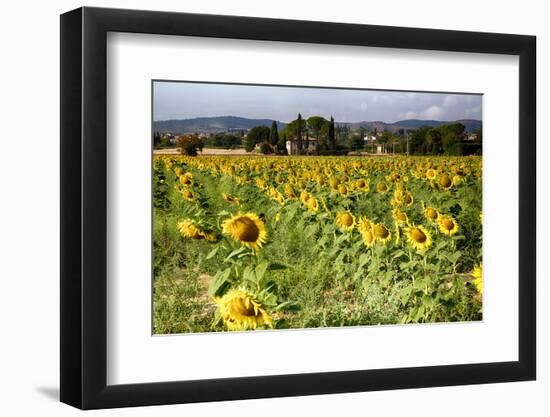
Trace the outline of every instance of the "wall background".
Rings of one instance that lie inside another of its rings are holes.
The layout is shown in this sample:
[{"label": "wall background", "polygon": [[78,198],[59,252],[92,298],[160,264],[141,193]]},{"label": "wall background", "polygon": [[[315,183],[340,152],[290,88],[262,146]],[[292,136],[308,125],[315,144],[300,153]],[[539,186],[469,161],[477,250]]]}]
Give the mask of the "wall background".
[{"label": "wall background", "polygon": [[[58,403],[59,223],[59,14],[84,4],[73,0],[60,0],[54,3],[34,1],[9,2],[4,5],[0,21],[2,55],[0,101],[3,152],[0,167],[2,202],[0,206],[0,317],[2,336],[0,347],[0,411],[7,416],[33,414],[64,416],[76,415],[79,411]],[[458,4],[449,5],[433,0],[368,2],[311,0],[296,1],[284,0],[266,3],[249,0],[184,2],[171,0],[144,1],[140,0],[104,1],[88,0],[85,5],[219,14],[242,15],[417,27],[530,34],[538,36],[538,279],[538,381],[534,382],[350,394],[99,411],[93,415],[161,416],[180,415],[206,416],[223,414],[227,416],[250,415],[276,416],[301,414],[327,416],[344,413],[348,415],[405,415],[413,416],[516,415],[543,416],[549,413],[550,367],[547,354],[550,343],[550,303],[544,303],[545,296],[550,292],[545,256],[549,249],[550,220],[542,215],[550,209],[550,197],[545,184],[550,178],[550,169],[544,158],[550,148],[542,138],[550,131],[543,117],[550,97],[549,84],[541,75],[548,72],[550,55],[550,28],[545,17],[544,3],[531,0],[498,3],[463,0]]]}]

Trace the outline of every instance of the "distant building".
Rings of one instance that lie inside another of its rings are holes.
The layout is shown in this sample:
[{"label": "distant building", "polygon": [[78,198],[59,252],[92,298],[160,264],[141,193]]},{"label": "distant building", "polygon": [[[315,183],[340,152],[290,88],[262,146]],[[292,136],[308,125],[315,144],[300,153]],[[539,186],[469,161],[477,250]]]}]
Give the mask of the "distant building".
[{"label": "distant building", "polygon": [[477,141],[479,138],[479,134],[477,133],[469,133],[465,135],[465,140],[468,141]]},{"label": "distant building", "polygon": [[[313,137],[307,137],[302,140],[302,146],[303,144],[301,155],[313,155],[317,154],[318,146],[317,139]],[[287,141],[286,144],[287,153],[290,155],[296,155],[300,154],[299,151],[297,141]]]}]

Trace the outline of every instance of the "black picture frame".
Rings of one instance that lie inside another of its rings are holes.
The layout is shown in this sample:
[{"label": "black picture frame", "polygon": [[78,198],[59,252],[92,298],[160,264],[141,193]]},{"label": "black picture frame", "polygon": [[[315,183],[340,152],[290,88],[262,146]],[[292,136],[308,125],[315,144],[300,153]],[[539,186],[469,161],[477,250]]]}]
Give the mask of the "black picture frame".
[{"label": "black picture frame", "polygon": [[[93,8],[83,7],[61,15],[61,309],[61,401],[82,409],[89,409],[290,396],[532,380],[536,377],[536,182],[536,38],[532,36],[303,21],[148,11]],[[263,376],[107,386],[107,303],[106,247],[107,243],[107,180],[106,41],[108,32],[120,32],[328,44],[514,55],[519,56],[519,278],[519,361],[488,363]]]}]

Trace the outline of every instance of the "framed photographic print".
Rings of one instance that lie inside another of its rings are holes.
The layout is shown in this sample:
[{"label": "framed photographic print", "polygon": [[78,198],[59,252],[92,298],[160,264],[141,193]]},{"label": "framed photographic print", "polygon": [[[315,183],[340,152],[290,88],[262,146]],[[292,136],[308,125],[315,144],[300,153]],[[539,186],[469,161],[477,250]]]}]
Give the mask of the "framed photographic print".
[{"label": "framed photographic print", "polygon": [[535,37],[528,36],[242,17],[92,8],[81,8],[61,15],[61,401],[85,409],[531,380],[536,376],[535,240]]}]

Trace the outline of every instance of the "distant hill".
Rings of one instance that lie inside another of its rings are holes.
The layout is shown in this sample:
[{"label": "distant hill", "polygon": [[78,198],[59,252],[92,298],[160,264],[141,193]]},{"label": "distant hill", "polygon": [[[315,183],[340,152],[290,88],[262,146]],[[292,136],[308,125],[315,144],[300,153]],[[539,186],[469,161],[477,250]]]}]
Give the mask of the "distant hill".
[{"label": "distant hill", "polygon": [[[216,133],[225,132],[229,130],[248,130],[255,126],[264,125],[270,127],[272,123],[273,119],[252,119],[234,116],[221,116],[217,117],[202,117],[187,119],[153,121],[153,130],[163,133],[181,134],[192,133]],[[336,122],[336,126],[348,126],[353,130],[357,130],[361,127],[365,128],[370,131],[382,131],[387,130],[392,132],[396,132],[401,129],[417,129],[423,126],[436,127],[445,124],[458,122],[464,124],[466,132],[471,132],[481,128],[482,124],[481,120],[467,119],[452,121],[422,120],[416,119],[408,119],[390,123],[379,121],[364,121],[351,123],[341,122]],[[277,121],[278,129],[282,129],[287,125],[283,122]]]},{"label": "distant hill", "polygon": [[355,130],[362,127],[372,132],[375,128],[379,131],[387,130],[392,132],[396,132],[400,129],[417,129],[424,126],[437,127],[444,124],[457,123],[462,123],[465,127],[465,132],[471,132],[482,127],[482,123],[480,120],[470,119],[464,119],[453,121],[422,120],[416,119],[408,119],[390,123],[379,121],[365,121],[353,123],[345,123]]},{"label": "distant hill", "polygon": [[[218,117],[201,117],[188,119],[153,121],[153,130],[163,133],[183,134],[188,133],[214,133],[225,132],[232,129],[239,130],[237,129],[248,130],[255,126],[263,125],[271,127],[273,120],[269,119],[254,119],[232,116],[222,116]],[[277,121],[278,129],[282,129],[287,125],[281,122]]]}]

